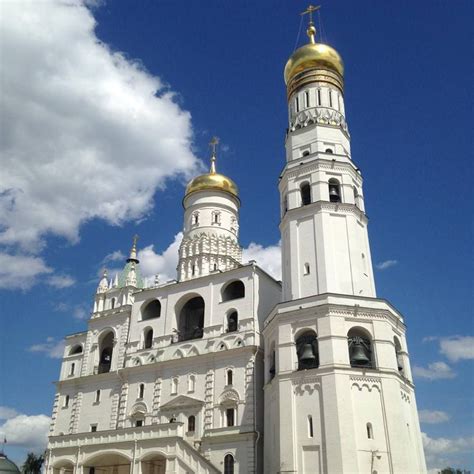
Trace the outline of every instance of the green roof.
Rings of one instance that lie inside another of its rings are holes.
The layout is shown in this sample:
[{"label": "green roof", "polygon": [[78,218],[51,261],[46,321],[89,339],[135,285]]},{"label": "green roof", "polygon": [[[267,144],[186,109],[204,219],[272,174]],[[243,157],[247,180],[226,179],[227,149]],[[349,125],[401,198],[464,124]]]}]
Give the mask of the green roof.
[{"label": "green roof", "polygon": [[17,467],[15,463],[8,459],[6,455],[2,453],[0,453],[0,472],[3,473],[8,473],[6,472],[19,474],[21,472],[19,468]]}]

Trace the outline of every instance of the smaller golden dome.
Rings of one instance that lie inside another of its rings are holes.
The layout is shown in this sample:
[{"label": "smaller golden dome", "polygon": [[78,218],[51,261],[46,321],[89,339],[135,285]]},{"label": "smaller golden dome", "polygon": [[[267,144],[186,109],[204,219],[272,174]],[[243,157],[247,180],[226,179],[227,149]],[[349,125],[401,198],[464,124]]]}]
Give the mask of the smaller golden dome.
[{"label": "smaller golden dome", "polygon": [[186,196],[193,192],[205,190],[214,190],[223,191],[233,195],[238,198],[238,188],[236,184],[230,178],[218,173],[214,173],[210,172],[199,176],[190,181],[186,188]]},{"label": "smaller golden dome", "polygon": [[231,178],[216,172],[216,148],[218,141],[217,137],[213,137],[210,144],[213,148],[213,152],[211,158],[211,164],[209,173],[198,176],[190,181],[187,186],[185,196],[186,196],[193,192],[204,190],[216,190],[226,192],[238,198],[238,187]]},{"label": "smaller golden dome", "polygon": [[297,49],[290,57],[285,67],[284,74],[285,83],[288,84],[293,77],[304,70],[320,67],[329,69],[336,72],[342,76],[344,72],[344,67],[342,59],[338,52],[333,48],[325,44],[319,43],[315,43],[314,38],[316,30],[311,23],[306,33],[310,39],[309,43]]}]

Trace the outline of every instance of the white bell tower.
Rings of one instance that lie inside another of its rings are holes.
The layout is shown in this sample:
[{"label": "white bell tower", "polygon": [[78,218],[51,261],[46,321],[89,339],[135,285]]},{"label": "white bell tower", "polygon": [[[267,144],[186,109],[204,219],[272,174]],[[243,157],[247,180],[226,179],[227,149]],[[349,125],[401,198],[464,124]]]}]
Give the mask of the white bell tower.
[{"label": "white bell tower", "polygon": [[387,301],[376,297],[363,194],[361,173],[352,159],[344,103],[343,62],[336,50],[327,45],[315,42],[316,30],[310,16],[317,8],[310,6],[306,12],[310,14],[308,31],[309,43],[296,50],[287,62],[284,73],[289,107],[289,125],[286,137],[286,164],[280,178],[283,302],[277,305],[265,321],[263,333],[265,348],[265,472],[344,474],[349,473],[390,474],[425,473],[426,469],[405,334],[406,328],[401,314]]},{"label": "white bell tower", "polygon": [[[361,173],[351,158],[349,132],[345,116],[343,80],[343,63],[338,53],[332,47],[314,42],[314,27],[309,27],[308,34],[310,39],[311,51],[301,48],[290,58],[285,69],[289,110],[289,124],[286,139],[286,165],[281,177],[279,188],[281,196],[281,224],[283,263],[284,300],[299,298],[324,293],[336,293],[375,297],[375,289],[364,204]],[[321,67],[307,69],[307,65],[318,62]]]}]

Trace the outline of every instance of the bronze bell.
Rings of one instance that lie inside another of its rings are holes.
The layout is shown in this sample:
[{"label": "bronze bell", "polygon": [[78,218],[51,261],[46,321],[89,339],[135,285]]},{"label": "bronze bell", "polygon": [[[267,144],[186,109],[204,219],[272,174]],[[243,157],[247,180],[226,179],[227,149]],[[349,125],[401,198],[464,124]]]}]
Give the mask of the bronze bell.
[{"label": "bronze bell", "polygon": [[366,348],[360,343],[354,343],[351,355],[351,363],[353,363],[356,365],[367,365],[371,362],[368,356]]},{"label": "bronze bell", "polygon": [[331,186],[330,188],[329,195],[332,197],[339,197],[339,194],[336,187],[335,186]]},{"label": "bronze bell", "polygon": [[311,343],[304,343],[303,347],[301,352],[300,361],[309,362],[315,361],[316,358],[314,353],[313,348]]}]

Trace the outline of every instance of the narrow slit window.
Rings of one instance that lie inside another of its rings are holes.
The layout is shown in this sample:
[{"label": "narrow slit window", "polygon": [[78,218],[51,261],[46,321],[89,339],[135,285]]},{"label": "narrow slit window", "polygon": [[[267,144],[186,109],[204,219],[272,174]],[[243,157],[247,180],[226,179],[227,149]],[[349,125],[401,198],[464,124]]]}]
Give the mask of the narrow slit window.
[{"label": "narrow slit window", "polygon": [[227,385],[232,385],[233,383],[233,372],[230,368],[228,371],[227,369]]},{"label": "narrow slit window", "polygon": [[317,100],[319,107],[321,104],[321,91],[319,88],[317,91]]},{"label": "narrow slit window", "polygon": [[296,97],[295,104],[296,112],[299,112],[299,97]]},{"label": "narrow slit window", "polygon": [[367,438],[370,439],[374,439],[373,432],[372,424],[371,423],[367,423],[366,427],[367,433]]},{"label": "narrow slit window", "polygon": [[70,405],[69,404],[70,399],[69,395],[66,395],[64,399],[64,402],[63,407],[66,408]]},{"label": "narrow slit window", "polygon": [[98,390],[96,392],[95,403],[99,403],[100,402],[101,392],[102,391]]},{"label": "narrow slit window", "polygon": [[306,91],[305,93],[305,97],[306,107],[310,107],[310,96],[309,91]]},{"label": "narrow slit window", "polygon": [[305,263],[304,266],[304,275],[309,275],[310,273],[310,267],[309,263]]},{"label": "narrow slit window", "polygon": [[311,415],[309,415],[308,418],[308,433],[310,438],[312,438],[314,437],[313,426],[313,420]]},{"label": "narrow slit window", "polygon": [[74,375],[75,371],[75,363],[71,363],[70,370],[70,374],[71,376]]},{"label": "narrow slit window", "polygon": [[235,410],[232,408],[226,410],[226,418],[227,426],[230,427],[234,426],[235,422]]},{"label": "narrow slit window", "polygon": [[140,383],[139,388],[138,398],[143,399],[144,395],[145,385]]},{"label": "narrow slit window", "polygon": [[332,92],[329,88],[328,94],[329,98],[329,105],[332,109],[333,105],[332,96]]}]

